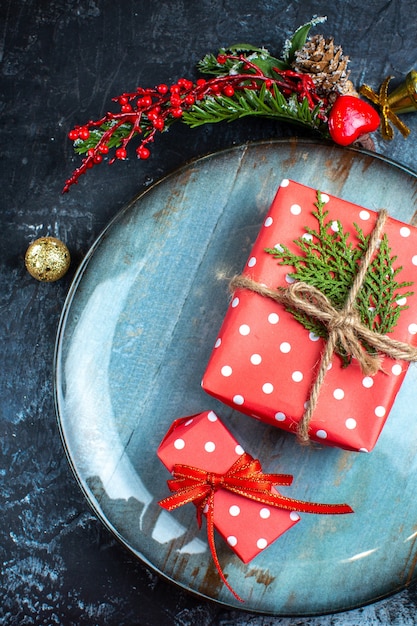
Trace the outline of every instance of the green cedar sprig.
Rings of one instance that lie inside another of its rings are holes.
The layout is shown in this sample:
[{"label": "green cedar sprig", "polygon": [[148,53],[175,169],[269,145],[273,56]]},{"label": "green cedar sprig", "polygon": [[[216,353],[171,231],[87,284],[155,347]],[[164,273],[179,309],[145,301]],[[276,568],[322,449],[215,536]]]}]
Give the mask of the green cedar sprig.
[{"label": "green cedar sprig", "polygon": [[[317,210],[312,213],[318,223],[317,229],[306,227],[306,235],[293,240],[302,254],[293,253],[285,244],[264,250],[278,260],[279,265],[292,266],[295,270],[288,275],[298,281],[302,281],[319,289],[329,300],[336,309],[342,309],[358,269],[358,263],[367,249],[370,235],[366,236],[358,225],[354,224],[358,243],[356,248],[349,238],[350,234],[345,231],[341,222],[328,219],[329,210],[324,210],[325,204],[318,190],[316,205]],[[393,267],[398,256],[392,255],[387,236],[383,234],[378,251],[370,264],[355,303],[357,311],[363,324],[376,332],[383,334],[391,332],[397,324],[401,311],[409,307],[399,300],[413,295],[412,291],[403,291],[414,283],[407,281],[398,282],[397,277],[403,267]],[[295,309],[289,308],[288,310],[308,331],[327,340],[327,329],[322,323]],[[336,349],[346,366],[350,360],[340,346]],[[371,352],[367,345],[363,347]]]}]

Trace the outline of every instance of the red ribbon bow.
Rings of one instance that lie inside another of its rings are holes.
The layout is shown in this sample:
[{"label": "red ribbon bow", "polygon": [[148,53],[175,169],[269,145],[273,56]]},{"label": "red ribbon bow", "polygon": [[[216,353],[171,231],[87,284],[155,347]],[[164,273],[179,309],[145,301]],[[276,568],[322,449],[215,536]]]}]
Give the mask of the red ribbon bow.
[{"label": "red ribbon bow", "polygon": [[202,514],[206,512],[208,541],[212,557],[221,579],[237,600],[244,602],[226,580],[216,553],[214,537],[214,494],[219,489],[225,489],[231,492],[263,504],[291,511],[321,514],[342,514],[354,512],[348,504],[324,504],[301,501],[283,496],[271,488],[276,485],[288,486],[292,484],[293,476],[284,474],[264,474],[259,460],[253,459],[248,453],[243,453],[229,469],[223,474],[209,472],[199,468],[181,464],[175,464],[172,473],[174,478],[167,481],[168,487],[174,494],[158,502],[163,508],[170,511],[193,501],[197,509],[197,521],[200,529],[202,522]]}]

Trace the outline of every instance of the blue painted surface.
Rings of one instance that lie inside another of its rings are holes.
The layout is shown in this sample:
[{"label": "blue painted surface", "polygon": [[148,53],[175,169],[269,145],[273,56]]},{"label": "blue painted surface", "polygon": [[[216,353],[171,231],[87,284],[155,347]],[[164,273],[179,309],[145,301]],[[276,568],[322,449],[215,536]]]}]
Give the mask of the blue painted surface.
[{"label": "blue painted surface", "polygon": [[240,271],[281,179],[287,177],[373,209],[384,206],[395,217],[408,222],[417,208],[415,175],[376,156],[303,141],[283,141],[243,146],[193,162],[140,195],[107,229],[82,264],[64,309],[57,360],[57,393],[60,424],[71,463],[93,508],[125,545],[158,571],[185,588],[232,606],[237,605],[214,573],[204,535],[196,530],[192,505],[170,514],[161,511],[156,502],[166,494],[167,473],[156,457],[157,446],[173,420],[209,408],[215,409],[249,453],[261,460],[265,470],[294,474],[294,483],[288,495],[313,501],[350,503],[356,514],[337,518],[302,515],[302,521],[245,567],[219,540],[219,555],[229,581],[246,600],[244,609],[293,616],[338,611],[369,603],[406,586],[416,577],[416,538],[417,500],[412,496],[416,477],[417,424],[414,413],[417,368],[412,365],[374,452],[365,455],[333,449],[300,447],[293,436],[258,423],[214,401],[201,390],[200,381],[228,302],[227,278]]}]

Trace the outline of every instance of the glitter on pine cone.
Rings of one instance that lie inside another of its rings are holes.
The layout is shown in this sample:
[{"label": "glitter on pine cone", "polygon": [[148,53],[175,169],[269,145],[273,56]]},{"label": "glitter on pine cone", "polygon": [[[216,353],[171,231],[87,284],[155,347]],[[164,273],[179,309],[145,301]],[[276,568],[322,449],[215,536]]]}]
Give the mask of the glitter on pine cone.
[{"label": "glitter on pine cone", "polygon": [[351,81],[349,79],[350,72],[347,68],[349,61],[349,57],[344,55],[341,46],[334,44],[333,38],[325,38],[321,35],[317,35],[308,39],[302,48],[295,53],[295,58],[293,64],[293,69],[298,72],[303,73],[308,73],[311,77],[316,87],[318,94],[332,102],[341,94],[358,95]]}]

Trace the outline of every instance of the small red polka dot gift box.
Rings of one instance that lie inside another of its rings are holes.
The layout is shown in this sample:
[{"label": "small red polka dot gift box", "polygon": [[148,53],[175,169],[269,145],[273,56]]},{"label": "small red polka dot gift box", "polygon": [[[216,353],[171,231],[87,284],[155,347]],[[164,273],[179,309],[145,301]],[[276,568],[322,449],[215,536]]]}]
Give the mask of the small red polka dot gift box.
[{"label": "small red polka dot gift box", "polygon": [[221,535],[240,559],[247,563],[300,520],[299,512],[326,514],[344,514],[353,512],[348,504],[324,504],[296,500],[280,494],[274,485],[290,486],[293,476],[285,474],[263,474],[260,461],[251,457],[236,440],[213,411],[206,411],[199,414],[175,420],[162,441],[157,451],[158,456],[173,476],[168,482],[169,490],[174,493],[159,502],[162,507],[170,511],[193,501],[197,509],[197,521],[201,527],[202,515],[206,515],[208,541],[213,559],[222,580],[237,599],[241,600],[228,583],[222,571],[214,543],[214,528]]},{"label": "small red polka dot gift box", "polygon": [[[210,472],[225,473],[245,452],[214,412],[208,411],[192,417],[176,420],[159,446],[157,455],[170,472],[179,463],[195,467]],[[252,559],[262,550],[299,521],[300,517],[297,512],[278,509],[245,499],[241,496],[220,489],[214,495],[214,526],[242,561],[246,563]]]},{"label": "small red polka dot gift box", "polygon": [[233,295],[202,380],[203,390],[239,411],[308,439],[350,450],[369,452],[375,446],[410,362],[417,359],[417,295],[413,295],[417,278],[417,229],[392,218],[385,211],[375,212],[292,181],[284,180],[278,190],[241,275],[232,281]]}]

